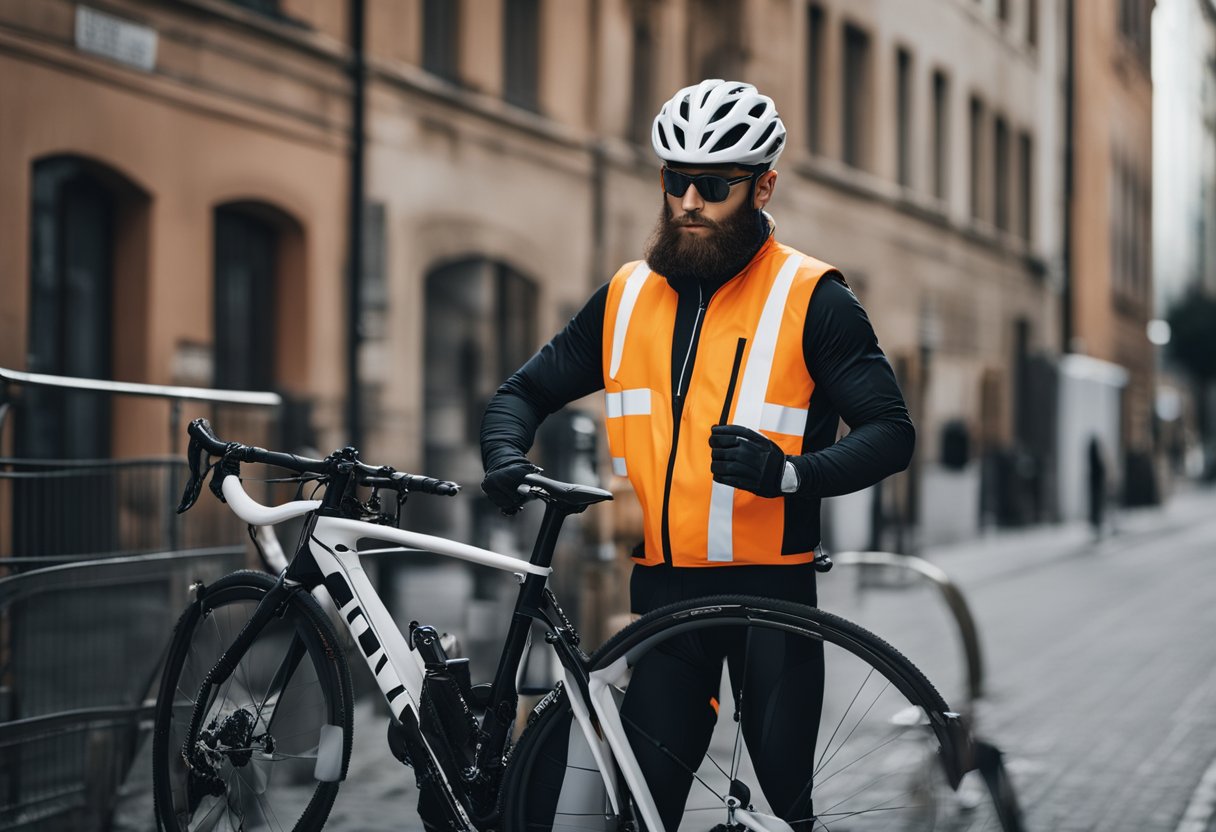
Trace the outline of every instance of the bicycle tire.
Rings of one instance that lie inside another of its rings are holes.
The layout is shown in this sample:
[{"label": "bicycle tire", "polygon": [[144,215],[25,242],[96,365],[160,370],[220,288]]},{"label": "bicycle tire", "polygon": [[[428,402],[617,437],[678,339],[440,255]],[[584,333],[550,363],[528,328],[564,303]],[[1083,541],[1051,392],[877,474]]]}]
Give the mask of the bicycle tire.
[{"label": "bicycle tire", "polygon": [[209,585],[179,618],[166,660],[156,707],[153,740],[153,790],[157,819],[166,832],[229,827],[245,829],[319,830],[329,815],[349,762],[352,740],[352,684],[348,665],[332,623],[309,594],[294,593],[258,635],[232,674],[215,692],[196,727],[194,702],[204,676],[234,639],[275,579],[264,573],[241,570]]},{"label": "bicycle tire", "polygon": [[[817,754],[813,801],[815,818],[786,818],[799,821],[795,828],[821,830],[847,817],[849,822],[835,828],[933,830],[998,829],[1019,832],[1021,826],[1009,827],[994,803],[986,800],[968,808],[954,795],[961,773],[951,763],[968,757],[966,732],[929,680],[901,653],[874,634],[837,616],[797,604],[740,596],[725,596],[675,604],[650,613],[612,637],[589,658],[591,673],[615,666],[623,656],[633,668],[660,644],[683,633],[715,626],[771,629],[818,641],[838,655],[825,657],[827,686],[863,675],[862,688],[827,694],[818,738],[831,737]],[[568,692],[558,689],[535,709],[507,764],[499,804],[503,832],[608,830],[619,827],[600,774],[572,714]],[[727,808],[692,809],[689,796],[679,828],[683,832],[742,828]],[[722,784],[744,777],[749,762],[733,760]],[[876,794],[871,809],[852,794],[860,781]],[[902,764],[909,778],[906,793],[888,794],[904,775],[890,763]],[[836,704],[852,696],[833,733],[823,731],[836,719]],[[762,805],[764,792],[752,778],[749,798]],[[717,731],[727,722],[728,703],[720,703]],[[860,727],[871,713],[885,732]],[[865,741],[873,733],[871,746],[853,747],[841,758],[848,743]],[[736,734],[731,758],[739,755],[738,727]],[[755,805],[760,812],[778,815],[770,806]],[[713,771],[703,763],[694,778]],[[863,768],[879,772],[871,782]],[[1013,793],[1006,777],[1001,787]],[[736,724],[747,718],[745,708]]]}]

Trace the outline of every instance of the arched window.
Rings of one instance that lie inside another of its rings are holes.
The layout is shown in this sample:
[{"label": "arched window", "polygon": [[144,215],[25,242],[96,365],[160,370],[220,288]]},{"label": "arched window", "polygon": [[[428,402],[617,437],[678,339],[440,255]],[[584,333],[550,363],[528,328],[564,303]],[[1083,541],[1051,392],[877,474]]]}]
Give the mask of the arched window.
[{"label": "arched window", "polygon": [[268,390],[275,384],[276,278],[278,263],[279,233],[277,225],[262,205],[236,203],[217,207],[214,213],[214,292],[213,296],[214,348],[214,386],[225,389]]},{"label": "arched window", "polygon": [[[146,221],[147,196],[117,172],[80,156],[57,156],[35,162],[32,169],[30,221],[29,300],[27,367],[31,372],[99,379],[113,378],[116,260],[122,261],[126,281],[137,280],[144,253],[130,250],[143,238],[137,227]],[[26,391],[17,437],[18,454],[31,458],[98,458],[108,456],[110,447],[110,404],[106,397],[88,393],[69,393],[33,388]]]}]

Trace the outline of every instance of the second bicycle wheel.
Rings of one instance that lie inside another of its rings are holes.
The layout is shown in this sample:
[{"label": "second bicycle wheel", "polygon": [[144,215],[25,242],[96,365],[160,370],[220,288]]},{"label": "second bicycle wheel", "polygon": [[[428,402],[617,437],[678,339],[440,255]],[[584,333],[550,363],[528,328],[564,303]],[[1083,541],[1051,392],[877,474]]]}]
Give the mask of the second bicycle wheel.
[{"label": "second bicycle wheel", "polygon": [[[928,680],[901,654],[867,631],[833,615],[802,606],[746,597],[725,597],[674,605],[651,613],[620,632],[591,657],[592,673],[611,683],[625,730],[654,795],[667,832],[741,832],[746,828],[784,829],[770,818],[781,818],[797,830],[1010,830],[996,804],[974,773],[954,789],[969,749],[965,731]],[[506,832],[617,830],[620,822],[564,690],[543,704],[513,751],[503,785],[502,824]]]},{"label": "second bicycle wheel", "polygon": [[168,832],[239,829],[320,830],[331,808],[351,749],[351,681],[342,650],[331,623],[309,595],[294,595],[257,636],[230,676],[212,691],[204,708],[196,709],[204,678],[242,629],[275,579],[262,573],[238,572],[214,582],[180,619],[168,654],[156,710],[153,747],[154,790],[158,819]]}]

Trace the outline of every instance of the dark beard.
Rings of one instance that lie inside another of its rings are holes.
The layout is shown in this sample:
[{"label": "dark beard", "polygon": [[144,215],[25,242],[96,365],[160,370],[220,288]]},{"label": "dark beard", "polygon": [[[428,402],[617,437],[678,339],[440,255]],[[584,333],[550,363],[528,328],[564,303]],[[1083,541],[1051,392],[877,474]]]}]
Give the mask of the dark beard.
[{"label": "dark beard", "polygon": [[650,268],[674,284],[697,281],[716,287],[741,271],[752,258],[767,236],[767,226],[762,213],[743,204],[740,209],[721,222],[715,222],[701,216],[695,216],[695,222],[707,226],[712,233],[704,237],[680,229],[691,219],[687,214],[676,220],[668,203],[664,200],[658,223],[645,249],[645,259]]}]

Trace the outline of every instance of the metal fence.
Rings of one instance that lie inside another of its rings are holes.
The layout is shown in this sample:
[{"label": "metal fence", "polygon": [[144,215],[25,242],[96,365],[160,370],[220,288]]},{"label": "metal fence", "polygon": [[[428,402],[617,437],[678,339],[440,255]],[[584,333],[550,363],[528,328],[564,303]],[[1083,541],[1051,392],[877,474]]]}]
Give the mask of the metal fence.
[{"label": "metal fence", "polygon": [[[148,740],[160,666],[175,621],[187,602],[188,587],[195,579],[207,582],[248,563],[244,528],[215,500],[202,500],[185,516],[174,512],[188,473],[182,457],[86,460],[51,460],[0,457],[0,830],[107,830],[134,760]],[[274,441],[280,412],[279,396],[111,383],[30,375],[0,369],[0,442],[10,415],[24,416],[13,387],[58,387],[97,397],[142,396],[168,403],[169,433],[184,445],[183,403],[194,401],[213,421],[261,441]]]}]

